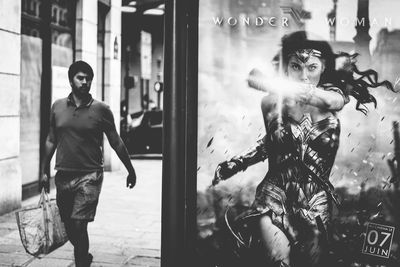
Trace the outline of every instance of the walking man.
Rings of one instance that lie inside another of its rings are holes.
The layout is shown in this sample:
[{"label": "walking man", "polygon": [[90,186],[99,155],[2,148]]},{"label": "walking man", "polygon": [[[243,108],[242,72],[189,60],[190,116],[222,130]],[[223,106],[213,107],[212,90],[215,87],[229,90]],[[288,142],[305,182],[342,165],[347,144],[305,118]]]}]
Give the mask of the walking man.
[{"label": "walking man", "polygon": [[44,172],[57,148],[55,169],[57,170],[55,181],[57,192],[57,204],[70,241],[74,247],[75,262],[77,267],[89,266],[94,258],[89,252],[89,242],[87,228],[88,223],[94,220],[103,178],[103,155],[102,151],[103,133],[105,133],[111,146],[115,151],[129,173],[127,177],[126,186],[132,189],[136,183],[136,175],[125,146],[116,130],[113,115],[109,107],[105,104],[92,98],[91,94],[89,93],[94,74],[89,64],[83,61],[78,61],[69,66],[68,75],[72,91],[68,97],[55,101],[51,109],[50,127],[45,146],[45,155],[41,163],[40,188],[49,192],[49,179]]}]

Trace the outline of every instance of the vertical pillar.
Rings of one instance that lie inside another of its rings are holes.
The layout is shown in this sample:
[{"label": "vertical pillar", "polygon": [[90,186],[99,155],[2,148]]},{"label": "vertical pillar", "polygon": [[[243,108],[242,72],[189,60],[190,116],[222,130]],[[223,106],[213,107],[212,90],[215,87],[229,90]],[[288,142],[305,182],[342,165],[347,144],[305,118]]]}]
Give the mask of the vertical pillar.
[{"label": "vertical pillar", "polygon": [[[97,0],[78,0],[76,7],[75,52],[75,60],[83,60],[90,64],[93,69],[93,73],[97,74],[97,13],[98,7]],[[91,93],[94,98],[97,98],[96,87],[97,89],[97,78],[95,74],[94,81],[93,79]]]},{"label": "vertical pillar", "polygon": [[196,229],[196,190],[197,146],[197,75],[198,31],[198,0],[167,0],[165,9],[164,56],[164,82],[165,86],[164,97],[163,169],[162,202],[162,230],[161,267],[178,266],[192,266]]},{"label": "vertical pillar", "polygon": [[21,198],[22,186],[19,155],[20,135],[20,72],[21,56],[20,52],[21,48],[21,1],[0,1],[0,39],[2,43],[0,51],[0,129],[0,139],[2,142],[0,152],[0,215],[19,208],[21,204]]},{"label": "vertical pillar", "polygon": [[[42,66],[40,96],[40,161],[44,158],[45,146],[46,139],[49,131],[50,115],[51,104],[52,96],[52,39],[51,41],[52,34],[50,25],[51,23],[51,16],[52,12],[51,5],[51,1],[43,1],[40,7],[40,12],[42,19],[40,27],[40,31],[42,42]],[[45,171],[49,175],[50,170],[49,165]],[[37,175],[39,176],[39,172]]]},{"label": "vertical pillar", "polygon": [[[109,105],[114,115],[117,130],[119,131],[120,117],[121,63],[121,1],[115,0],[111,0],[111,6],[106,18],[105,33],[105,47],[104,70],[104,102]],[[97,73],[97,69],[103,66],[97,66],[97,19],[98,5],[97,0],[78,0],[77,4],[76,37],[76,60],[83,60],[87,62],[92,66],[94,73]],[[120,164],[116,155],[106,141],[104,147],[104,162],[106,170],[115,170],[119,168]],[[95,75],[92,85],[91,95],[98,99],[102,96],[97,96],[96,91],[98,81]]]},{"label": "vertical pillar", "polygon": [[[117,131],[120,131],[120,113],[121,91],[121,15],[121,0],[111,0],[111,8],[106,17],[105,32],[105,38],[104,81],[105,82],[104,87],[105,91],[104,100],[110,107],[113,113]],[[121,164],[115,152],[111,148],[107,142],[105,142],[104,151],[104,157],[106,170],[118,170]]]}]

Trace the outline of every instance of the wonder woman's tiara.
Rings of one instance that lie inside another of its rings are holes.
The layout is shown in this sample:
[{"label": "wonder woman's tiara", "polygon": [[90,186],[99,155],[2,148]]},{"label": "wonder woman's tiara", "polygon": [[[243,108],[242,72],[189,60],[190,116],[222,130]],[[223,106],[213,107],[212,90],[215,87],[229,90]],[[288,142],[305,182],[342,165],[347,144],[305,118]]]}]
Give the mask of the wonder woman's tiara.
[{"label": "wonder woman's tiara", "polygon": [[292,56],[296,56],[298,59],[304,63],[308,61],[310,58],[312,56],[320,58],[322,57],[322,55],[321,51],[313,49],[299,49],[294,52],[289,54],[289,58]]}]

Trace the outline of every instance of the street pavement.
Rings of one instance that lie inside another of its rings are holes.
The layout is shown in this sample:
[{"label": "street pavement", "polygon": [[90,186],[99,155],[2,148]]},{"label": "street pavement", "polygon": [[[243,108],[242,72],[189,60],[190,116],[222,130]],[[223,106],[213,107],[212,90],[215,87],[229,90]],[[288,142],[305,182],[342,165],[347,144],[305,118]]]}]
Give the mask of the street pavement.
[{"label": "street pavement", "polygon": [[[94,257],[91,267],[132,266],[160,266],[161,226],[161,172],[162,164],[161,160],[142,159],[132,161],[138,177],[137,184],[133,189],[126,189],[126,171],[106,172],[95,221],[89,224],[90,251]],[[36,258],[26,253],[21,243],[14,212],[0,216],[0,266],[59,267],[75,267],[73,260],[73,247],[69,242],[41,259]],[[38,202],[38,196],[27,200],[22,203],[24,207],[34,205]],[[55,190],[51,191],[50,197],[55,197]]]}]

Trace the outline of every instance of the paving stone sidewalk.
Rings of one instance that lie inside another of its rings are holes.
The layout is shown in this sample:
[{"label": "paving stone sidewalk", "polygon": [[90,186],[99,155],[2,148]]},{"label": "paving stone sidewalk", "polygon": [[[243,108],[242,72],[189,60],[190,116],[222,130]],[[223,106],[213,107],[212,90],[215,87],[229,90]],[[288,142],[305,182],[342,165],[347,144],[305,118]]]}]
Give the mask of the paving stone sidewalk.
[{"label": "paving stone sidewalk", "polygon": [[[94,257],[92,267],[131,266],[160,266],[161,222],[161,160],[132,160],[138,179],[136,187],[130,190],[126,188],[126,171],[106,172],[95,221],[89,224],[90,251]],[[59,267],[73,267],[73,247],[69,242],[63,246],[41,259],[35,258],[25,252],[20,240],[14,212],[0,216],[0,266]],[[38,202],[38,197],[34,197],[23,202],[23,206],[30,206]],[[55,197],[54,189],[49,196]]]}]

